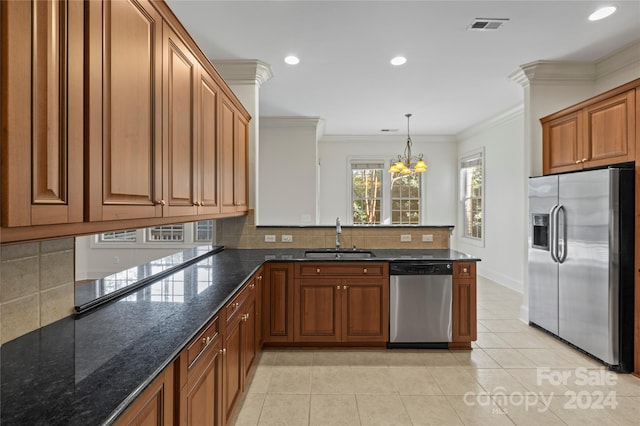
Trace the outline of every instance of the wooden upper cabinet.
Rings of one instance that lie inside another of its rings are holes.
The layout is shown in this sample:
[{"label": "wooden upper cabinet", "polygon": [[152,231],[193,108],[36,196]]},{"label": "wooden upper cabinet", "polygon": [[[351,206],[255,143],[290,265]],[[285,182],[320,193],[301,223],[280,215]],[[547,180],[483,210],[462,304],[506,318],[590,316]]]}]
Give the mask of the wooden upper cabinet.
[{"label": "wooden upper cabinet", "polygon": [[592,167],[631,161],[635,161],[635,90],[630,90],[626,92],[589,106],[585,107],[584,112],[585,116],[584,123],[585,127],[583,135],[585,139],[583,150],[584,167]]},{"label": "wooden upper cabinet", "polygon": [[197,88],[196,129],[197,153],[198,151],[197,165],[200,171],[197,175],[196,196],[199,214],[216,214],[220,212],[219,188],[218,135],[218,119],[219,89],[213,78],[205,69],[201,68],[198,78]]},{"label": "wooden upper cabinet", "polygon": [[545,174],[563,172],[581,169],[582,167],[579,161],[582,154],[582,144],[581,146],[583,128],[582,121],[582,112],[578,111],[543,123],[543,170]]},{"label": "wooden upper cabinet", "polygon": [[569,108],[541,119],[543,134],[543,174],[560,173],[635,161],[636,129],[636,87],[640,84],[640,80],[636,80]]},{"label": "wooden upper cabinet", "polygon": [[163,147],[165,151],[164,160],[164,175],[166,179],[164,183],[165,216],[181,216],[197,214],[196,186],[197,182],[197,173],[196,160],[198,153],[194,138],[195,120],[194,112],[196,93],[197,61],[186,45],[166,22],[163,29],[163,67],[164,73],[163,98],[164,140]]},{"label": "wooden upper cabinet", "polygon": [[1,116],[3,140],[2,147],[2,227],[12,227],[83,222],[83,188],[82,183],[83,165],[83,24],[84,6],[82,2],[55,1],[1,2],[1,7],[2,97],[2,111]]},{"label": "wooden upper cabinet", "polygon": [[227,98],[223,96],[221,104],[220,125],[221,144],[220,149],[221,184],[221,209],[223,213],[242,212],[247,211],[247,185],[248,157],[247,153],[248,145],[248,121]]},{"label": "wooden upper cabinet", "polygon": [[89,195],[88,216],[89,221],[162,217],[164,202],[162,195],[162,18],[148,0],[124,0],[122,1],[86,2],[87,8],[88,95],[91,102],[87,103],[88,123],[88,191]]}]

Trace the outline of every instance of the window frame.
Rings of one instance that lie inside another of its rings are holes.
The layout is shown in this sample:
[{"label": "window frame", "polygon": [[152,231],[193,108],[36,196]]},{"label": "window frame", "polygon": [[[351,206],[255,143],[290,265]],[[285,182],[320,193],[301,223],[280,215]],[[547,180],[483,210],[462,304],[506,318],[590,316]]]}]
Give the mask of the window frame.
[{"label": "window frame", "polygon": [[[486,194],[485,190],[486,172],[486,161],[485,148],[482,147],[465,153],[458,158],[458,185],[459,213],[459,220],[461,232],[460,238],[464,239],[464,242],[484,248],[485,241],[486,215]],[[470,167],[464,167],[464,163],[480,160],[481,175],[480,197],[467,196],[466,188],[464,188],[465,180],[464,176],[465,170]],[[476,237],[467,233],[468,225],[466,218],[467,214],[466,205],[466,201],[472,199],[480,199],[482,218],[480,228],[481,237]]]},{"label": "window frame", "polygon": [[[386,156],[368,156],[366,157],[358,156],[356,157],[347,157],[347,162],[346,166],[347,172],[347,203],[345,217],[349,218],[348,224],[355,226],[394,226],[398,227],[409,226],[423,226],[426,222],[425,206],[426,200],[426,182],[425,177],[426,173],[419,173],[420,188],[419,191],[419,224],[392,224],[392,215],[391,180],[388,170],[394,160]],[[371,225],[363,224],[353,224],[353,178],[352,176],[353,164],[382,164],[382,182],[380,223]]]}]

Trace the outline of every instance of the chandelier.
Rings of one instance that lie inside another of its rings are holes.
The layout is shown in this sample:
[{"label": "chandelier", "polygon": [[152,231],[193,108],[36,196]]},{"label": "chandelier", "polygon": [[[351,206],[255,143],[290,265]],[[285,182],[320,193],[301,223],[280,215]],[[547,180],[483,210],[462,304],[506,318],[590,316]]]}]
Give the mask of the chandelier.
[{"label": "chandelier", "polygon": [[388,172],[392,174],[394,178],[397,177],[401,177],[424,172],[427,170],[427,165],[423,159],[423,155],[413,156],[411,151],[412,143],[409,130],[409,120],[412,114],[404,114],[407,119],[407,140],[403,155],[398,156],[397,160],[393,160],[394,162],[389,169]]}]

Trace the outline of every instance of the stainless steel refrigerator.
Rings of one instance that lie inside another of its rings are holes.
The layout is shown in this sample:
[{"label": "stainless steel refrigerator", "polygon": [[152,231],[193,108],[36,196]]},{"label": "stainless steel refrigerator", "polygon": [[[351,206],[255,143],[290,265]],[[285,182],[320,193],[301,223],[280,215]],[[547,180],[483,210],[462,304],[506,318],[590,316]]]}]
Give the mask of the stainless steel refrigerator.
[{"label": "stainless steel refrigerator", "polygon": [[633,322],[634,284],[633,280],[634,244],[634,173],[632,169],[611,168],[531,178],[529,182],[529,322],[544,329],[604,362],[609,368],[621,371],[633,371]]}]

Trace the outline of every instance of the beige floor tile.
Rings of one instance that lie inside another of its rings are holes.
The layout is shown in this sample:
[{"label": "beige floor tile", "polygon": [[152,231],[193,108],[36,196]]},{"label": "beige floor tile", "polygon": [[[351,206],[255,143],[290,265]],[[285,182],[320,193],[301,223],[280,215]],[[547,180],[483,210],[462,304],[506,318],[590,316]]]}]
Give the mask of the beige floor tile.
[{"label": "beige floor tile", "polygon": [[311,395],[310,412],[310,426],[349,426],[360,425],[359,417],[355,395]]},{"label": "beige floor tile", "polygon": [[396,426],[411,425],[411,421],[402,401],[399,395],[360,395],[356,395],[358,410],[360,421],[363,426],[373,426],[392,425]]},{"label": "beige floor tile", "polygon": [[260,353],[260,357],[258,361],[259,366],[260,365],[268,365],[273,366],[275,363],[277,356],[278,352],[270,349],[265,349]]},{"label": "beige floor tile", "polygon": [[311,372],[311,394],[351,394],[355,393],[355,388],[354,379],[351,367],[347,366],[313,366]]},{"label": "beige floor tile", "polygon": [[510,375],[527,388],[528,391],[536,393],[541,393],[545,395],[562,395],[570,389],[563,384],[564,380],[559,379],[554,375],[558,373],[557,370],[534,368],[521,368],[511,369],[505,369]]},{"label": "beige floor tile", "polygon": [[560,418],[561,420],[570,425],[596,425],[600,426],[616,424],[613,417],[610,413],[611,410],[604,408],[598,408],[597,397],[588,392],[578,398],[576,394],[553,396],[550,406],[552,412]]},{"label": "beige floor tile", "polygon": [[365,350],[361,351],[356,351],[350,352],[350,358],[352,366],[364,366],[368,367],[379,366],[383,366],[385,367],[389,365],[389,355],[388,351],[384,350]]},{"label": "beige floor tile", "polygon": [[429,367],[456,367],[461,366],[461,361],[457,360],[452,352],[445,350],[431,350],[424,358],[423,365]]},{"label": "beige floor tile", "polygon": [[252,394],[247,394],[242,402],[242,409],[238,411],[237,416],[233,425],[236,426],[251,426],[258,425],[260,416],[265,398],[265,394],[259,394],[256,393]]},{"label": "beige floor tile", "polygon": [[390,369],[396,388],[400,395],[443,395],[442,391],[431,374],[431,369],[422,367],[395,367]]},{"label": "beige floor tile", "polygon": [[349,366],[351,363],[351,358],[352,354],[348,351],[339,351],[325,350],[321,350],[313,353],[312,364],[314,366]]},{"label": "beige floor tile", "polygon": [[[478,332],[477,335],[477,339],[476,343],[479,347],[484,348],[512,348],[511,343],[505,340],[496,333],[490,332]],[[517,334],[515,333],[509,333],[512,334]]]},{"label": "beige floor tile", "polygon": [[498,368],[501,366],[481,348],[476,348],[470,351],[452,351],[453,355],[457,362],[458,366],[462,367],[481,368]]},{"label": "beige floor tile", "polygon": [[575,363],[568,359],[567,357],[563,356],[563,352],[557,349],[551,348],[524,348],[516,350],[521,354],[532,361],[533,364],[537,367],[546,367],[554,369],[563,369],[575,367]]},{"label": "beige floor tile", "polygon": [[508,347],[517,349],[524,348],[544,348],[555,347],[554,343],[559,343],[550,337],[544,336],[539,333],[531,332],[500,332],[495,334],[498,338],[507,343]]},{"label": "beige floor tile", "polygon": [[528,392],[527,388],[512,376],[504,369],[497,368],[495,369],[478,369],[470,370],[469,373],[490,395],[508,395],[514,393],[523,394]]},{"label": "beige floor tile", "polygon": [[634,397],[616,396],[617,407],[614,409],[607,410],[609,415],[617,424],[622,425],[637,426],[640,422],[640,397]]},{"label": "beige floor tile", "polygon": [[272,375],[273,371],[273,367],[270,365],[266,365],[259,363],[256,367],[255,371],[252,378],[247,391],[249,393],[267,393],[269,385]]},{"label": "beige floor tile", "polygon": [[492,332],[520,332],[524,331],[526,332],[529,327],[528,325],[518,319],[487,319],[478,321],[481,323]]},{"label": "beige floor tile", "polygon": [[618,396],[625,396],[640,397],[640,378],[634,376],[629,374],[616,374],[616,384],[613,386]]},{"label": "beige floor tile", "polygon": [[416,366],[420,367],[425,365],[426,359],[432,354],[427,350],[416,350],[396,349],[388,351],[387,361],[390,367],[412,366]]},{"label": "beige floor tile", "polygon": [[292,351],[288,351],[278,352],[274,365],[279,366],[311,366],[314,355],[314,351],[298,350],[294,350]]},{"label": "beige floor tile", "polygon": [[431,368],[431,373],[444,395],[463,395],[470,392],[473,393],[484,393],[485,391],[482,387],[469,372],[468,369],[448,368]]},{"label": "beige floor tile", "polygon": [[411,421],[414,426],[431,425],[462,425],[462,422],[445,396],[413,395],[402,396],[402,399]]},{"label": "beige floor tile", "polygon": [[351,370],[356,393],[361,394],[392,394],[397,393],[397,391],[390,368],[386,367],[352,367]]},{"label": "beige floor tile", "polygon": [[485,352],[492,358],[503,368],[533,368],[537,366],[533,362],[516,349],[484,349]]},{"label": "beige floor tile", "polygon": [[499,408],[489,396],[480,394],[470,394],[465,396],[446,396],[447,399],[464,425],[472,425],[476,426],[483,425],[491,426],[498,425],[513,425],[513,423],[503,410]]},{"label": "beige floor tile", "polygon": [[310,395],[267,394],[264,401],[259,421],[259,426],[290,426],[304,426],[309,424],[310,399]]},{"label": "beige floor tile", "polygon": [[268,389],[269,394],[277,393],[290,394],[310,394],[311,384],[311,367],[291,366],[293,367],[274,366]]},{"label": "beige floor tile", "polygon": [[538,426],[557,425],[566,425],[563,421],[551,411],[550,407],[545,404],[545,400],[548,401],[551,396],[542,396],[531,393],[514,393],[507,396],[502,395],[493,397],[494,401],[516,425]]}]

